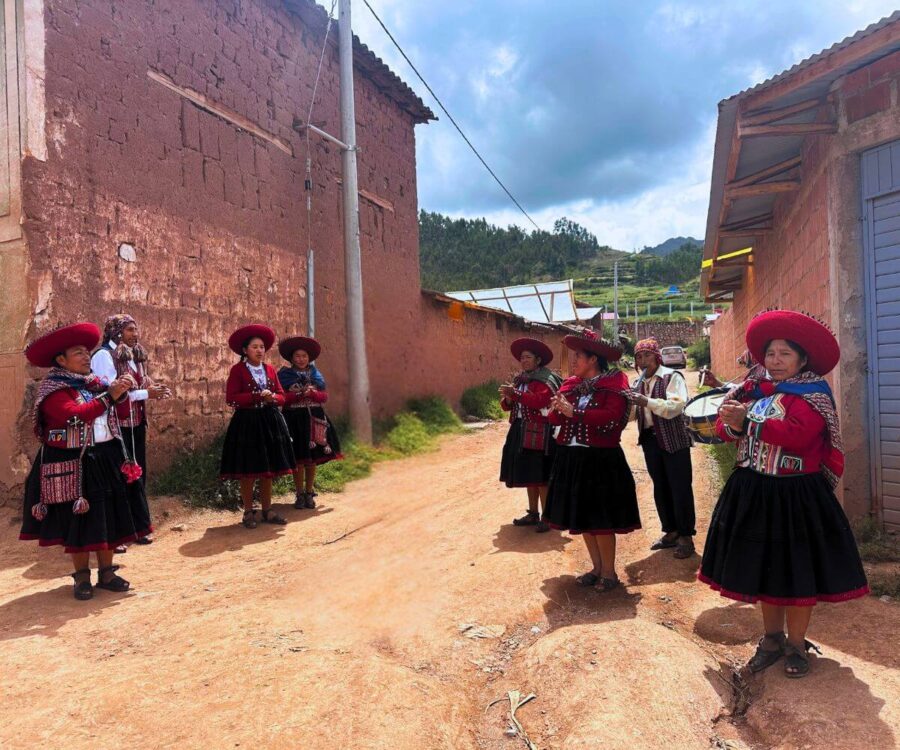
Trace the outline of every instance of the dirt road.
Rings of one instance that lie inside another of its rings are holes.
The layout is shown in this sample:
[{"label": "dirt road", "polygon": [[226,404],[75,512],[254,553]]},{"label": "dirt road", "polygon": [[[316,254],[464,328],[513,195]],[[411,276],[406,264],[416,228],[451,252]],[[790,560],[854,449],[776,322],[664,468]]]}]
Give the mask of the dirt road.
[{"label": "dirt road", "polygon": [[[681,561],[647,549],[659,531],[648,478],[630,426],[623,442],[637,479],[644,530],[620,538],[618,567],[628,586],[608,595],[581,589],[573,579],[588,563],[582,542],[553,532],[540,536],[509,523],[523,508],[524,492],[506,490],[496,480],[504,425],[492,425],[482,431],[446,438],[438,452],[377,466],[372,476],[328,497],[317,512],[285,509],[291,525],[244,530],[237,514],[189,513],[171,501],[154,545],[133,548],[121,559],[135,590],[124,597],[99,590],[90,603],[71,598],[67,557],[16,541],[16,521],[5,516],[0,544],[0,637],[2,648],[0,747],[7,748],[271,748],[499,749],[527,747],[509,728],[508,690],[537,695],[516,713],[536,748],[648,748],[767,747],[890,748],[900,736],[900,605],[870,598],[816,609],[810,637],[824,647],[809,679],[788,682],[777,667],[745,684],[731,673],[752,651],[760,627],[754,607],[724,600],[693,580],[699,558]],[[702,449],[693,451],[700,527],[704,532],[714,498],[712,467]]]}]

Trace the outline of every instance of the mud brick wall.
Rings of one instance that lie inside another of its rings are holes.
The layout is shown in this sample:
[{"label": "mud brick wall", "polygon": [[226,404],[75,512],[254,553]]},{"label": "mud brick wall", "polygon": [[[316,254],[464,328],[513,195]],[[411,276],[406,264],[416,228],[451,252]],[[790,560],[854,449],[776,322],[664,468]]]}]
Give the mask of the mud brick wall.
[{"label": "mud brick wall", "polygon": [[[291,127],[295,115],[305,121],[322,41],[278,0],[121,2],[110,0],[48,0],[45,6],[48,160],[24,160],[24,214],[35,312],[31,333],[58,322],[86,318],[101,323],[107,314],[127,310],[139,320],[151,356],[151,373],[175,385],[176,399],[151,405],[151,460],[155,464],[222,431],[229,415],[223,398],[224,378],[236,358],[224,345],[231,330],[248,321],[268,321],[282,336],[306,331],[306,236],[316,249],[317,333],[325,345],[320,364],[329,380],[334,412],[345,410],[346,381],[339,151],[313,138],[313,222],[308,226],[304,190],[306,143]],[[407,353],[394,347],[396,322],[420,328],[414,119],[357,70],[356,82],[360,187],[392,206],[392,211],[361,200],[361,234],[374,411],[391,410],[412,385],[402,363]],[[200,108],[148,77],[151,69],[233,111],[290,145],[294,156]],[[339,134],[337,52],[328,48],[313,117],[324,129]],[[26,453],[34,446],[23,429],[21,442]]]}]

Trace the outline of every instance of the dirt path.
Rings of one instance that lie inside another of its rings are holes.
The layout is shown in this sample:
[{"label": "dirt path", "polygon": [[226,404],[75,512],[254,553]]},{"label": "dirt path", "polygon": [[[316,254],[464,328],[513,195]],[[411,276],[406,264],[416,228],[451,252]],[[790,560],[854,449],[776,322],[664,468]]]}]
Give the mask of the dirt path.
[{"label": "dirt path", "polygon": [[[629,580],[626,589],[604,595],[578,588],[573,577],[588,564],[582,542],[553,532],[540,536],[509,524],[522,508],[524,492],[506,490],[495,480],[504,425],[493,425],[482,431],[445,439],[439,452],[379,465],[372,476],[325,500],[318,512],[285,510],[292,524],[249,531],[237,526],[238,515],[188,513],[171,502],[154,546],[133,548],[122,559],[135,590],[125,597],[99,591],[89,604],[72,600],[64,555],[17,542],[15,521],[5,516],[0,544],[0,638],[2,646],[0,747],[12,749],[57,744],[72,750],[130,745],[160,748],[524,748],[523,740],[509,735],[507,690],[537,695],[516,714],[537,748],[647,748],[766,747],[891,748],[900,736],[900,605],[869,599],[816,611],[810,637],[824,646],[810,679],[790,683],[776,669],[749,683],[736,682],[729,665],[742,663],[751,652],[759,629],[755,608],[724,600],[693,581],[698,559],[679,561],[647,549],[658,531],[650,484],[630,426],[623,442],[638,482],[644,529],[620,539],[619,568]],[[714,499],[711,464],[701,448],[694,455],[700,526],[704,531]],[[480,639],[465,636],[461,625],[488,626]]]}]

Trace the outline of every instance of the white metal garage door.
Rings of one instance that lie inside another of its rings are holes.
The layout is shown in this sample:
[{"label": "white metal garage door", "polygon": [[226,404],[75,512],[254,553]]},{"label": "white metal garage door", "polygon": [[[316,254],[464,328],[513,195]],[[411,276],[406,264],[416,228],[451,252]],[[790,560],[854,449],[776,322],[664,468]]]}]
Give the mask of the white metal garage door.
[{"label": "white metal garage door", "polygon": [[867,278],[866,302],[868,319],[871,422],[871,444],[873,449],[874,491],[880,499],[885,524],[900,528],[900,140],[864,153],[862,159],[862,177],[865,251]]}]

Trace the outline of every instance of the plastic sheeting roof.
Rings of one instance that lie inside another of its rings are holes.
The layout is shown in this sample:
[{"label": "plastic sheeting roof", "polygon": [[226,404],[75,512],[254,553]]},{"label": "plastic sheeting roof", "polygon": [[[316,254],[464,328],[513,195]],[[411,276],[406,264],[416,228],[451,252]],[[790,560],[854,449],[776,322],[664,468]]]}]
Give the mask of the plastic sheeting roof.
[{"label": "plastic sheeting roof", "polygon": [[508,312],[533,322],[544,323],[558,323],[589,320],[591,308],[577,309],[575,304],[572,279],[487,289],[447,292],[446,296],[462,301],[475,303],[481,306]]}]

